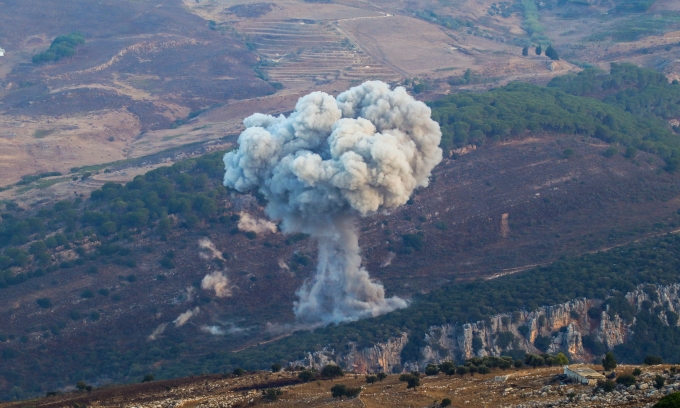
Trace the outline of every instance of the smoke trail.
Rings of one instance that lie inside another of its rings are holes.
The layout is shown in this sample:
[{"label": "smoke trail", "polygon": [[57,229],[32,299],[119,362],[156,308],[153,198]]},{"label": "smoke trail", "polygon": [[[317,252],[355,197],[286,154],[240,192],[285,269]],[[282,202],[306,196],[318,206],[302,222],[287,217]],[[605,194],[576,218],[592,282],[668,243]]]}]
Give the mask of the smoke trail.
[{"label": "smoke trail", "polygon": [[216,296],[220,298],[229,297],[232,295],[231,287],[230,287],[228,278],[224,274],[220,272],[214,272],[204,276],[201,283],[201,288],[205,290],[214,290]]},{"label": "smoke trail", "polygon": [[185,312],[180,314],[173,322],[174,323],[176,327],[180,327],[187,323],[190,318],[196,315],[200,312],[200,308],[196,306],[193,310],[189,309]]},{"label": "smoke trail", "polygon": [[168,324],[169,323],[161,323],[152,333],[152,334],[148,336],[148,340],[152,341],[156,340],[159,336],[163,334]]},{"label": "smoke trail", "polygon": [[277,229],[276,224],[269,221],[252,217],[247,213],[241,211],[238,225],[238,229],[242,231],[249,231],[254,232],[258,234],[271,233],[276,233]]},{"label": "smoke trail", "polygon": [[378,81],[372,81],[353,88],[335,98],[322,92],[315,92],[301,98],[290,116],[275,117],[257,113],[243,120],[246,128],[239,137],[239,149],[225,155],[224,185],[243,192],[258,188],[268,200],[266,212],[271,219],[281,221],[283,233],[304,232],[317,239],[319,249],[317,274],[298,290],[299,301],[295,303],[295,315],[301,323],[322,324],[379,315],[407,305],[399,297],[385,298],[383,285],[371,280],[367,271],[362,266],[355,224],[357,217],[394,209],[406,203],[414,189],[427,186],[431,170],[443,159],[439,145],[441,134],[438,124],[430,118],[431,110],[424,104],[415,100],[401,87],[391,90],[388,85]]},{"label": "smoke trail", "polygon": [[199,255],[202,259],[207,260],[218,259],[222,261],[226,261],[222,255],[222,254],[216,247],[211,240],[206,238],[201,238],[198,242],[200,250]]}]

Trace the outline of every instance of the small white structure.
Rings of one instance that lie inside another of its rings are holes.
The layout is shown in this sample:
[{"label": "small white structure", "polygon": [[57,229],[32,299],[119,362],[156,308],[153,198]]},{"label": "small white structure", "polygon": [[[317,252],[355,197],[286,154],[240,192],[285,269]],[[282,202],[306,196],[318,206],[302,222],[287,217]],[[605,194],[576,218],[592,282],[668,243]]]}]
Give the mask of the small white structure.
[{"label": "small white structure", "polygon": [[564,365],[564,375],[570,378],[579,383],[584,384],[595,385],[597,382],[597,380],[605,380],[605,376],[598,372],[586,366],[582,365],[574,365],[568,366]]},{"label": "small white structure", "polygon": [[5,50],[1,48],[0,49],[0,56],[4,56],[5,52]]}]

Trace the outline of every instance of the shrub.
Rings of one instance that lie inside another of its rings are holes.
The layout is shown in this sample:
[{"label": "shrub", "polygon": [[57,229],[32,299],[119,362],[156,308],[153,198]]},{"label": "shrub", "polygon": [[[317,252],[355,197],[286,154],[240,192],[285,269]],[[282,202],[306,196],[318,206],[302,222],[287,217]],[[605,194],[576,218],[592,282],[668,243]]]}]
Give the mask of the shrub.
[{"label": "shrub", "polygon": [[282,394],[282,392],[280,388],[269,388],[262,391],[263,397],[265,399],[271,401],[276,401]]},{"label": "shrub", "polygon": [[663,359],[661,357],[655,356],[646,356],[644,360],[644,364],[649,365],[658,365],[663,363]]},{"label": "shrub", "polygon": [[368,375],[364,378],[366,379],[366,383],[371,384],[376,383],[378,379],[376,375]]},{"label": "shrub", "polygon": [[607,148],[603,154],[604,157],[611,158],[617,155],[618,154],[618,150],[614,147],[609,147],[608,150]]},{"label": "shrub", "polygon": [[154,376],[152,374],[148,374],[143,378],[141,382],[143,383],[148,382],[150,382],[154,380]]},{"label": "shrub", "polygon": [[82,292],[80,296],[83,298],[88,299],[90,299],[94,297],[94,293],[90,290],[86,290]]},{"label": "shrub", "polygon": [[245,374],[245,370],[239,367],[240,368],[235,368],[232,373],[233,375],[237,376],[241,376]]},{"label": "shrub", "polygon": [[658,403],[653,406],[653,408],[676,408],[680,407],[680,392],[675,392],[660,399]]},{"label": "shrub", "polygon": [[322,377],[329,378],[334,378],[344,376],[344,372],[343,372],[342,368],[334,364],[330,364],[325,366],[324,366],[320,373]]},{"label": "shrub", "polygon": [[639,368],[635,368],[632,373],[632,375],[637,376],[641,375],[642,374],[642,370]]},{"label": "shrub", "polygon": [[280,372],[282,368],[282,366],[280,364],[276,363],[271,366],[272,372]]},{"label": "shrub", "polygon": [[420,378],[416,376],[411,376],[407,382],[407,389],[414,388],[414,389],[420,386]]},{"label": "shrub", "polygon": [[51,307],[52,305],[51,300],[48,298],[40,298],[36,300],[36,303],[42,308],[46,309]]},{"label": "shrub", "polygon": [[451,399],[447,398],[444,398],[441,402],[440,406],[442,407],[446,407],[451,405],[452,403]]},{"label": "shrub", "polygon": [[330,389],[332,397],[335,398],[342,398],[345,394],[346,389],[346,385],[342,384],[336,384]]},{"label": "shrub", "polygon": [[379,381],[381,381],[385,379],[386,377],[387,379],[387,374],[383,373],[385,372],[381,372],[377,374],[377,377]]},{"label": "shrub", "polygon": [[616,384],[621,384],[627,387],[636,384],[636,379],[634,375],[630,374],[621,374],[616,380]]},{"label": "shrub", "polygon": [[311,371],[307,370],[304,370],[298,374],[298,379],[299,379],[304,382],[308,382],[314,379],[315,375]]},{"label": "shrub", "polygon": [[428,364],[426,368],[425,373],[428,376],[433,376],[439,374],[440,370],[438,366],[433,364]]},{"label": "shrub", "polygon": [[660,375],[656,375],[654,381],[654,386],[656,389],[660,389],[664,387],[666,381],[664,377]]}]

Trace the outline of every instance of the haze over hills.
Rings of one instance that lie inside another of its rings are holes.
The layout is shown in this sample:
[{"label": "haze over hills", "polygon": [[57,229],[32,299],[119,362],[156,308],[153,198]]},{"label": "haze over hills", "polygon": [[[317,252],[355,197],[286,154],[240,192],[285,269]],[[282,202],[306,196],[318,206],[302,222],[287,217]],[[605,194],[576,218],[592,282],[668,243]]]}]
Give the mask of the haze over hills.
[{"label": "haze over hills", "polygon": [[[317,365],[334,359],[357,371],[394,371],[484,354],[563,351],[580,360],[598,359],[605,347],[633,364],[649,352],[673,361],[680,357],[675,344],[645,349],[640,345],[678,334],[674,238],[659,238],[679,229],[678,137],[680,86],[669,81],[678,78],[678,11],[675,2],[658,0],[631,14],[629,2],[351,2],[310,3],[295,1],[265,2],[200,1],[89,3],[70,1],[54,4],[5,1],[0,45],[4,48],[0,110],[3,183],[0,232],[0,395],[3,399],[26,398],[86,381],[97,386],[113,382],[136,382],[151,372],[158,378],[269,367],[272,363]],[[265,196],[224,189],[222,155],[234,145],[243,118],[255,112],[291,112],[298,97],[319,88],[335,95],[370,78],[401,85],[428,102],[443,133],[444,160],[434,169],[429,187],[417,190],[405,206],[359,221],[363,266],[386,287],[387,295],[408,299],[412,306],[384,317],[308,331],[296,324],[293,307],[299,289],[315,270],[317,245],[307,234],[285,234],[264,215]],[[32,64],[31,57],[48,49],[55,36],[80,31],[84,39],[74,55],[52,63]],[[525,317],[512,324],[490,324],[543,306],[559,309],[577,297],[588,307],[572,314]],[[536,55],[535,44],[557,49],[559,61]],[[650,326],[649,336],[641,340],[629,316]],[[618,322],[616,339],[594,326]],[[432,334],[447,332],[462,338],[456,346]],[[559,273],[572,278],[554,281],[551,291],[540,283]],[[595,288],[578,273],[596,269]],[[471,309],[451,293],[480,300]],[[593,259],[584,254],[621,247]],[[630,61],[653,70],[608,63]],[[493,277],[489,286],[470,280]],[[522,284],[535,296],[520,296]],[[536,83],[503,85],[516,79]],[[48,19],[49,26],[29,23]]]}]

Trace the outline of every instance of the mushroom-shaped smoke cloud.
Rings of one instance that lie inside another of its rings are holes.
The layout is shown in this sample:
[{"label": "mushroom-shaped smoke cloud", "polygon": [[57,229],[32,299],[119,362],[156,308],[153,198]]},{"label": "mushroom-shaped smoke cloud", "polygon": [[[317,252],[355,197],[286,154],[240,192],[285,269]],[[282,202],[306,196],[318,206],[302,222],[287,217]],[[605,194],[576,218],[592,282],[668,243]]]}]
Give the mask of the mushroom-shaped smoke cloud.
[{"label": "mushroom-shaped smoke cloud", "polygon": [[281,223],[284,233],[302,232],[312,235],[319,243],[318,266],[316,275],[298,290],[299,301],[295,303],[294,311],[299,321],[310,324],[324,324],[375,316],[406,306],[407,302],[397,297],[385,298],[384,286],[371,280],[367,271],[362,266],[355,222],[357,218],[394,209],[406,203],[415,188],[427,186],[432,169],[442,160],[440,127],[430,118],[431,110],[424,104],[415,100],[401,87],[393,89],[383,82],[370,81],[342,93],[336,98],[321,92],[315,92],[301,98],[290,116],[275,117],[257,113],[243,120],[246,127],[238,139],[239,149],[225,155],[225,185],[242,192],[258,188],[268,199],[267,216]]}]

